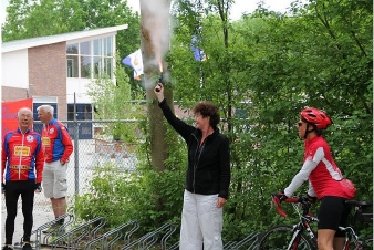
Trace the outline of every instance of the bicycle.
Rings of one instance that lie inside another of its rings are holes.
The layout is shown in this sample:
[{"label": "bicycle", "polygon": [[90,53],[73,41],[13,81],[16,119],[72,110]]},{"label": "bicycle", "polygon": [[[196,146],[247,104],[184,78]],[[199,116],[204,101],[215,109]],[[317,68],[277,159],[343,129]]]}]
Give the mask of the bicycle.
[{"label": "bicycle", "polygon": [[[291,203],[293,207],[298,214],[300,219],[298,223],[292,226],[277,226],[265,232],[260,240],[259,246],[259,250],[273,250],[277,249],[298,250],[302,249],[309,250],[318,249],[317,238],[316,233],[312,230],[311,223],[319,222],[317,218],[309,214],[312,203],[308,197],[298,196],[300,197],[292,197],[288,198],[283,202]],[[359,238],[352,227],[339,227],[339,229],[345,232],[345,245],[343,250],[360,250],[373,249],[372,239],[363,242]],[[350,200],[346,202],[354,207],[356,213],[360,211],[365,207],[371,206],[371,202]],[[277,197],[273,194],[272,200],[279,215],[283,217],[287,217],[287,213],[283,210]]]}]

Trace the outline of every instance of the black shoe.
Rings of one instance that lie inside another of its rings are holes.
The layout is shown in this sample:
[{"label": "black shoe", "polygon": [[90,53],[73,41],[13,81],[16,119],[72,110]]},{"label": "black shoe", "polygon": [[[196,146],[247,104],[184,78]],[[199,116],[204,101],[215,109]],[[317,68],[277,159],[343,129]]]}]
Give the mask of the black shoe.
[{"label": "black shoe", "polygon": [[23,248],[22,246],[22,250],[32,250],[31,244],[29,243],[24,243]]},{"label": "black shoe", "polygon": [[13,250],[13,248],[9,246],[5,246],[1,249],[4,250]]}]

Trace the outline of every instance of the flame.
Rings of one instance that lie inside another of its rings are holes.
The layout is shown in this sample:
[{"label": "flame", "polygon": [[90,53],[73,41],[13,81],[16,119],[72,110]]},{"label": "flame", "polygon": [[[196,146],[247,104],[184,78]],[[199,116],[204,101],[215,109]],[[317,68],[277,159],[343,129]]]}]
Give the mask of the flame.
[{"label": "flame", "polygon": [[163,66],[161,61],[159,61],[159,72],[162,73],[163,73]]}]

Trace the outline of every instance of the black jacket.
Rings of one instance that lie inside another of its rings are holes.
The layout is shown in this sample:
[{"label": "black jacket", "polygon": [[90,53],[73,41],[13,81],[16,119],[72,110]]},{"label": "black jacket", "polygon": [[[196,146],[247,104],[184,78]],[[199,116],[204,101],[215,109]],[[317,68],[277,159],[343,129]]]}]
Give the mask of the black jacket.
[{"label": "black jacket", "polygon": [[199,148],[201,136],[201,131],[193,126],[187,124],[176,117],[167,104],[165,98],[164,101],[159,104],[169,124],[173,126],[177,133],[179,133],[186,141],[188,149],[188,166],[186,180],[186,189],[192,193],[203,195],[213,195],[218,194],[219,197],[228,199],[230,179],[230,165],[229,142],[227,137],[221,134],[217,128],[214,133],[208,136],[203,144]]}]

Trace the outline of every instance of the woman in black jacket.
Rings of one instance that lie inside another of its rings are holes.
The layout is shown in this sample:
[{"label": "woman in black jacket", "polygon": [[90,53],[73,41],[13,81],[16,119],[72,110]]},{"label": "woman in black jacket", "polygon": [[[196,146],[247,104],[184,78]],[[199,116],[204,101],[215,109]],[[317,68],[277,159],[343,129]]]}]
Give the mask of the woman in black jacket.
[{"label": "woman in black jacket", "polygon": [[164,97],[164,88],[160,82],[155,88],[155,93],[159,102],[159,106],[168,122],[186,141],[188,150],[188,166],[187,170],[183,209],[181,224],[179,249],[184,250],[201,250],[203,241],[205,250],[218,250],[222,249],[221,231],[222,231],[222,209],[228,198],[228,193],[230,181],[230,166],[229,143],[228,138],[220,133],[218,128],[219,118],[218,108],[210,102],[201,102],[196,105],[193,110],[195,117],[195,126],[189,125],[177,118],[168,106]]}]

